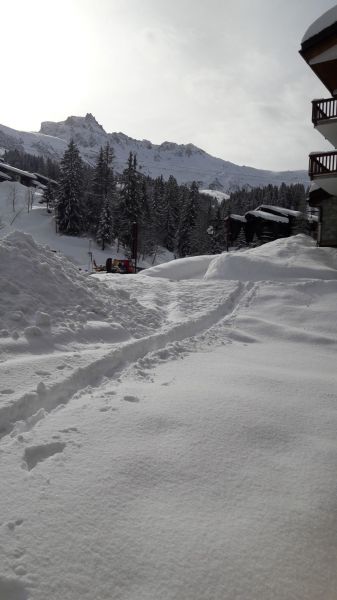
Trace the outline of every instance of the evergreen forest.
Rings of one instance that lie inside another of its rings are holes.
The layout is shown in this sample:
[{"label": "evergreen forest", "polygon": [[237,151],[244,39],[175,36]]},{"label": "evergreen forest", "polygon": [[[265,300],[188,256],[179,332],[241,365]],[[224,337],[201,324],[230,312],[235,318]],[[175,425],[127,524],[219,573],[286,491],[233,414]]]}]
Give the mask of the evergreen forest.
[{"label": "evergreen forest", "polygon": [[[130,153],[124,171],[118,174],[114,172],[114,155],[112,147],[108,144],[101,149],[94,167],[83,162],[76,144],[71,140],[60,164],[40,156],[33,156],[17,150],[7,151],[4,156],[5,161],[19,168],[39,173],[58,181],[58,186],[47,186],[44,195],[49,208],[55,211],[55,218],[58,232],[67,235],[90,235],[103,249],[114,243],[130,257],[134,250],[133,230],[137,223],[137,253],[140,258],[147,256],[155,257],[164,247],[178,257],[206,254],[217,254],[232,246],[247,245],[247,236],[242,225],[233,233],[228,226],[231,216],[244,215],[262,205],[268,205],[306,212],[306,189],[300,184],[262,187],[238,189],[230,194],[230,199],[219,203],[216,199],[199,191],[197,182],[180,186],[172,175],[165,181],[162,176],[154,179],[141,173],[135,154]],[[262,243],[280,235],[272,232],[267,238],[262,235],[254,243]]]}]

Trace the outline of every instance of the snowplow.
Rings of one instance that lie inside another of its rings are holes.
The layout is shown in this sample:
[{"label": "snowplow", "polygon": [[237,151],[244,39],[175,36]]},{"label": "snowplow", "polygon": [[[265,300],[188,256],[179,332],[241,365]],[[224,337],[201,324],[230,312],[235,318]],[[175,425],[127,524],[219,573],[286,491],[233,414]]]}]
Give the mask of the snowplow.
[{"label": "snowplow", "polygon": [[116,259],[108,258],[105,265],[97,265],[95,261],[93,261],[93,267],[96,272],[104,272],[111,273],[126,274],[135,273],[135,269],[133,263],[130,259]]}]

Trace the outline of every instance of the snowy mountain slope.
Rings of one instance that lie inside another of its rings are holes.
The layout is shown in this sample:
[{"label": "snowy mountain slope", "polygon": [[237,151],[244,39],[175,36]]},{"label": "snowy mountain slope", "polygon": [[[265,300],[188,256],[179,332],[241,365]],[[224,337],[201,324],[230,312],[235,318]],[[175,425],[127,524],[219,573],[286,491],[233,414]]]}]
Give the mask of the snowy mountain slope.
[{"label": "snowy mountain slope", "polygon": [[7,150],[12,150],[17,149],[35,155],[40,155],[51,158],[58,161],[63,155],[68,145],[66,140],[53,136],[45,135],[42,133],[26,132],[18,131],[0,124],[0,148]]},{"label": "snowy mountain slope", "polygon": [[[17,232],[0,241],[1,320],[0,335],[0,598],[6,600],[77,600],[110,599],[276,600],[335,600],[337,588],[335,518],[336,430],[337,426],[335,365],[337,330],[335,303],[337,288],[337,250],[316,248],[313,241],[302,236],[280,240],[242,254],[242,262],[250,264],[252,280],[248,280],[243,268],[232,281],[226,254],[208,261],[195,257],[173,263],[169,272],[121,277],[115,275],[83,276],[65,259],[35,244],[30,236]],[[288,278],[278,268],[281,257],[287,266]],[[195,279],[189,278],[192,260]]]},{"label": "snowy mountain slope", "polygon": [[115,168],[119,173],[124,169],[130,152],[137,154],[139,165],[144,173],[153,177],[163,175],[166,179],[172,174],[179,183],[189,183],[196,179],[203,188],[212,188],[227,192],[244,185],[255,186],[272,184],[278,186],[283,182],[308,184],[308,177],[305,171],[274,172],[236,165],[230,162],[212,156],[192,144],[180,145],[170,142],[165,142],[159,145],[153,144],[147,140],[136,140],[122,133],[107,133],[90,113],[83,117],[70,116],[64,122],[43,122],[39,133],[20,132],[0,124],[0,148],[18,148],[27,152],[61,159],[68,142],[72,137],[79,147],[83,158],[91,164],[95,163],[100,147],[108,142],[113,146],[115,154]]},{"label": "snowy mountain slope", "polygon": [[230,195],[223,192],[217,190],[207,189],[199,189],[200,193],[205,194],[203,195],[209,196],[215,200],[220,204],[225,200],[229,200],[230,196]]}]

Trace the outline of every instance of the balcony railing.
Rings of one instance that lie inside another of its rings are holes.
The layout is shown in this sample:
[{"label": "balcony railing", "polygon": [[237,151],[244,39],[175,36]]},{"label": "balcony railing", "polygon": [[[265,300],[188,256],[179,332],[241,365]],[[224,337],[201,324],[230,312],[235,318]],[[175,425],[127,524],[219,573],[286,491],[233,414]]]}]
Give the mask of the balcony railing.
[{"label": "balcony railing", "polygon": [[312,121],[315,126],[321,121],[326,120],[337,118],[337,98],[332,98],[328,99],[312,100]]},{"label": "balcony railing", "polygon": [[312,179],[316,176],[332,174],[337,174],[337,150],[332,152],[318,153],[313,153],[309,155],[309,175]]}]

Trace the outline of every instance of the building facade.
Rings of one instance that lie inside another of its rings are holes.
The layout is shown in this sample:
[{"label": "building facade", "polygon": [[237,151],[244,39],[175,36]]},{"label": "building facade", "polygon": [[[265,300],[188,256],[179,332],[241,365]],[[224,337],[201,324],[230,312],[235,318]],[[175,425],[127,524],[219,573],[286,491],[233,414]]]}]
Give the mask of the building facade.
[{"label": "building facade", "polygon": [[308,28],[302,40],[300,53],[311,69],[329,91],[330,97],[312,100],[312,121],[315,129],[333,145],[330,152],[314,152],[309,155],[309,175],[312,182],[309,194],[309,205],[319,209],[318,245],[323,246],[332,246],[337,247],[337,5],[325,13]]}]

